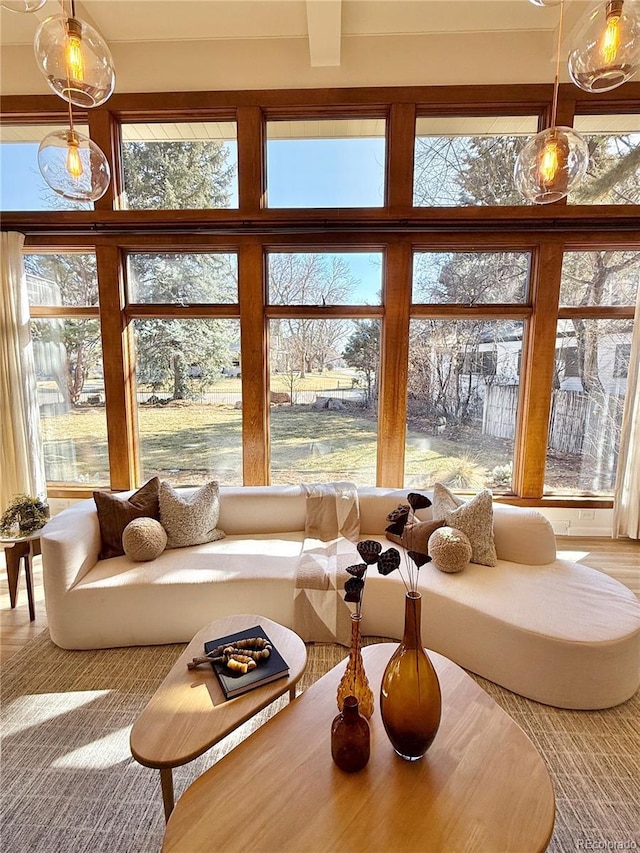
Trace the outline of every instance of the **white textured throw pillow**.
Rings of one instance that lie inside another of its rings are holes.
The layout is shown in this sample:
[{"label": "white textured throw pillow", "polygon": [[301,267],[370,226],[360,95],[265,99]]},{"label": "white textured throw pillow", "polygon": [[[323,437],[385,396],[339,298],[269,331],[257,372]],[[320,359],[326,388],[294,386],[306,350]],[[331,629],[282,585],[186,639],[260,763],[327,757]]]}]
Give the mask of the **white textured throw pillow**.
[{"label": "white textured throw pillow", "polygon": [[484,489],[466,503],[451,493],[444,484],[436,483],[434,487],[433,514],[435,518],[443,519],[445,525],[462,531],[469,539],[472,549],[471,563],[494,566],[498,563],[493,534],[493,509],[492,494],[490,490]]},{"label": "white textured throw pillow", "polygon": [[167,548],[178,548],[201,544],[223,538],[226,534],[216,527],[219,516],[219,488],[217,482],[212,481],[191,494],[180,494],[168,483],[164,481],[160,484],[159,502],[160,510],[160,521],[168,536]]}]

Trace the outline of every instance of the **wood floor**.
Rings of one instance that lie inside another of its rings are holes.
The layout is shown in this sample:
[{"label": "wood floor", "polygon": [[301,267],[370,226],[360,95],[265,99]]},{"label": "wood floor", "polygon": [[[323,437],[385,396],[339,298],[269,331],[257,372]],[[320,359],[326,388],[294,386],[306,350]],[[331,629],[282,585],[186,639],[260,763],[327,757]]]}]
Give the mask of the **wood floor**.
[{"label": "wood floor", "polygon": [[[558,558],[573,560],[605,572],[614,577],[627,586],[640,598],[640,543],[634,540],[622,539],[567,537],[557,536]],[[34,558],[34,592],[36,607],[36,620],[30,623],[27,602],[24,573],[19,579],[17,607],[11,610],[5,564],[3,554],[0,558],[0,665],[5,662],[47,626],[42,575],[41,557]]]}]

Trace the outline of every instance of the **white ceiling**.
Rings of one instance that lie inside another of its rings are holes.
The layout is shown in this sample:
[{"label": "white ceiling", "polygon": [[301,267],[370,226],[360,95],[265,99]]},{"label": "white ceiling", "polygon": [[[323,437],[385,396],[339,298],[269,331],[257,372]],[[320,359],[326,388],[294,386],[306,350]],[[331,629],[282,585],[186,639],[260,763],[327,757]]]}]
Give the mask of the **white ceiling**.
[{"label": "white ceiling", "polygon": [[[525,0],[77,0],[75,14],[97,27],[112,49],[116,66],[117,92],[372,85],[439,85],[453,83],[552,82],[559,7],[539,8]],[[37,94],[49,91],[36,69],[31,46],[38,23],[51,14],[60,14],[60,0],[48,0],[42,10],[30,15],[0,10],[2,57],[0,85],[2,93]],[[564,53],[589,5],[586,0],[566,0]]]}]

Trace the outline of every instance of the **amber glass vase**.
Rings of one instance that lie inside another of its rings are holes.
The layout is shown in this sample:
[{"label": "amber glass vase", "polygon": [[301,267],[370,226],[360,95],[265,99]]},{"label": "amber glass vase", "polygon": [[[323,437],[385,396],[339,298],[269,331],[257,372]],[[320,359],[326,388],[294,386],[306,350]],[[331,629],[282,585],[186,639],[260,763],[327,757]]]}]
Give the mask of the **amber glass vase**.
[{"label": "amber glass vase", "polygon": [[349,696],[354,696],[358,702],[360,714],[369,719],[373,713],[374,701],[373,694],[368,681],[364,667],[361,650],[361,635],[360,631],[361,615],[357,614],[351,614],[351,642],[349,656],[345,672],[339,684],[337,694],[337,701],[338,709],[342,711],[345,698]]},{"label": "amber glass vase", "polygon": [[380,695],[380,710],[385,730],[397,754],[408,760],[416,760],[424,756],[436,736],[441,716],[441,692],[437,676],[431,662],[422,645],[421,634],[421,594],[410,590],[406,595],[404,635],[401,643],[387,665],[382,679]]},{"label": "amber glass vase", "polygon": [[346,772],[356,772],[364,768],[368,762],[370,755],[370,731],[368,722],[358,711],[358,700],[352,696],[347,696],[344,701],[342,712],[334,718],[331,730],[331,747],[333,760],[340,769]]}]

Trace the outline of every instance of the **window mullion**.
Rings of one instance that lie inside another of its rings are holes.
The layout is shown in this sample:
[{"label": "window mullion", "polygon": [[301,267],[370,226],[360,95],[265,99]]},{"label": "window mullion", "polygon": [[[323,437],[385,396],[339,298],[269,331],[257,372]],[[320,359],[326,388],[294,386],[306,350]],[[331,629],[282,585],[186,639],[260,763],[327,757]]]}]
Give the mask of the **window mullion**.
[{"label": "window mullion", "polygon": [[384,297],[385,313],[382,327],[381,344],[381,361],[379,399],[379,420],[377,486],[402,487],[404,472],[409,336],[409,324],[412,264],[412,253],[410,240],[393,242],[388,246],[385,257]]},{"label": "window mullion", "polygon": [[514,455],[513,487],[516,494],[523,498],[541,498],[543,493],[546,455],[555,355],[557,320],[563,257],[563,246],[561,241],[549,241],[542,244],[534,258],[531,283],[531,298],[533,313],[528,325],[522,357],[521,373],[522,377],[521,402],[519,407]]},{"label": "window mullion", "polygon": [[109,455],[112,489],[131,489],[139,483],[139,468],[135,388],[133,365],[135,360],[131,332],[124,310],[125,306],[121,255],[117,246],[97,246],[96,251],[101,323]]}]

